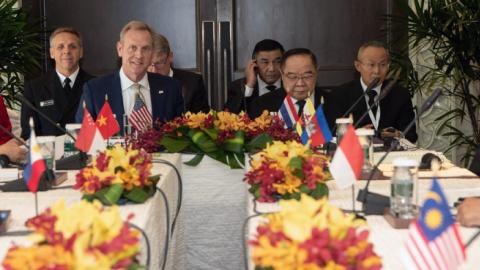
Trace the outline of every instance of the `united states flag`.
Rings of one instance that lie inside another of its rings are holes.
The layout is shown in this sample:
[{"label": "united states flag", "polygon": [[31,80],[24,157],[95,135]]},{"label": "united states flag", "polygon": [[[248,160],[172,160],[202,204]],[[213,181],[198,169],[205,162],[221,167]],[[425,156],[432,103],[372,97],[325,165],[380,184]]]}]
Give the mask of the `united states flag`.
[{"label": "united states flag", "polygon": [[128,118],[129,122],[137,131],[141,131],[152,126],[152,118],[151,114],[146,106],[144,102],[141,98],[139,94],[136,94],[135,100],[134,107]]},{"label": "united states flag", "polygon": [[426,195],[423,207],[421,209],[419,219],[410,225],[408,238],[401,256],[405,266],[408,269],[457,269],[466,259],[465,247],[460,237],[455,221],[450,212],[448,203],[436,179],[433,179],[431,190]]}]

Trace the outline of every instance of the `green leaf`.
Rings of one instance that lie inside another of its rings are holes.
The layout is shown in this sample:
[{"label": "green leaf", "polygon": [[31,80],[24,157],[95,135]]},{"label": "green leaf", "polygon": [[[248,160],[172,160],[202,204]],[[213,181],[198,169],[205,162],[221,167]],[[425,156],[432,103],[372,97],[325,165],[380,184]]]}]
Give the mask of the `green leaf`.
[{"label": "green leaf", "polygon": [[154,185],[156,185],[160,179],[161,174],[157,174],[155,175],[149,176],[148,179],[149,182],[153,182]]},{"label": "green leaf", "polygon": [[192,139],[193,143],[204,152],[206,153],[213,152],[218,150],[218,148],[214,141],[201,130],[197,129],[193,129],[188,132],[188,136]]},{"label": "green leaf", "polygon": [[164,136],[160,142],[160,145],[164,146],[167,150],[168,152],[173,153],[177,153],[182,151],[188,147],[191,143],[192,142],[188,139],[189,138]]},{"label": "green leaf", "polygon": [[303,167],[303,160],[299,157],[292,157],[287,165],[293,169],[293,174],[299,178],[303,179],[304,178]]},{"label": "green leaf", "polygon": [[190,166],[197,166],[202,160],[204,156],[204,154],[202,153],[197,153],[192,159],[186,162],[183,163]]},{"label": "green leaf", "polygon": [[236,132],[235,131],[234,138],[229,139],[225,140],[224,145],[225,152],[226,151],[237,153],[242,153],[245,151],[243,150],[244,146],[245,132],[240,130]]},{"label": "green leaf", "polygon": [[124,197],[131,201],[135,202],[136,203],[142,203],[146,201],[149,197],[149,194],[144,190],[138,187],[133,187],[131,191],[125,193]]},{"label": "green leaf", "polygon": [[205,132],[213,141],[216,141],[218,136],[218,130],[217,130],[213,128],[208,129],[206,128],[201,128],[201,130]]},{"label": "green leaf", "polygon": [[268,144],[273,142],[273,140],[270,136],[265,133],[263,133],[258,135],[248,142],[245,146],[246,151],[250,153],[254,153],[259,151],[265,148],[267,145]]},{"label": "green leaf", "polygon": [[[242,161],[237,160],[235,153],[228,152],[227,155],[227,159],[228,165],[229,165],[231,169],[239,169],[243,168],[241,164]],[[243,163],[244,165],[244,161],[243,159]]]},{"label": "green leaf", "polygon": [[325,196],[328,196],[329,192],[328,186],[324,183],[317,183],[315,189],[311,191],[309,195],[314,198],[317,199],[319,199]]},{"label": "green leaf", "polygon": [[115,205],[123,193],[124,189],[121,184],[115,184],[108,187],[102,189],[93,194],[99,200],[106,205]]}]

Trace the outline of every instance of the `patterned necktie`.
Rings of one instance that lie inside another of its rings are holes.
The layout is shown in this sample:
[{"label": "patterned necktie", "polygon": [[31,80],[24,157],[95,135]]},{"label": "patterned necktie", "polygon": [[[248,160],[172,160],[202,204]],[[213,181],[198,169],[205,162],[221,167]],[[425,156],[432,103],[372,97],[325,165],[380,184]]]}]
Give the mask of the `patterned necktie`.
[{"label": "patterned necktie", "polygon": [[301,117],[303,113],[304,107],[306,103],[306,101],[304,100],[300,100],[295,103],[298,105],[298,116]]},{"label": "patterned necktie", "polygon": [[266,89],[270,91],[270,92],[276,89],[276,86],[274,85],[268,85],[267,84]]},{"label": "patterned necktie", "polygon": [[376,115],[377,110],[377,106],[373,107],[374,105],[375,98],[377,94],[378,93],[374,90],[372,89],[368,91],[367,94],[369,98],[368,101],[369,107],[372,108],[371,110],[374,116],[375,115]]},{"label": "patterned necktie", "polygon": [[65,93],[70,94],[72,90],[71,86],[70,85],[71,79],[67,77],[67,78],[64,79],[64,84],[63,88],[65,92]]}]

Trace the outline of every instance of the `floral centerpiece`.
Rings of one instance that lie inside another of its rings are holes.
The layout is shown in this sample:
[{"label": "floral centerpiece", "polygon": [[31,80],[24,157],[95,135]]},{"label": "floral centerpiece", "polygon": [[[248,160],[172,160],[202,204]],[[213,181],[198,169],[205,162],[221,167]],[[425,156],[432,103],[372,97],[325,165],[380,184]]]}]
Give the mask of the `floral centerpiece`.
[{"label": "floral centerpiece", "polygon": [[152,163],[150,154],[142,150],[128,149],[123,148],[119,143],[112,148],[99,153],[92,164],[80,170],[76,177],[76,183],[73,189],[78,189],[84,193],[83,198],[89,200],[98,199],[103,203],[109,205],[120,203],[126,200],[141,204],[154,194],[156,189],[156,184],[159,180],[159,176],[151,176]]},{"label": "floral centerpiece", "polygon": [[140,267],[135,258],[140,249],[139,238],[139,232],[130,228],[127,223],[121,219],[118,207],[104,208],[98,201],[91,203],[83,200],[70,207],[66,207],[65,203],[61,200],[36,217],[27,220],[26,226],[33,231],[31,238],[35,244],[28,247],[13,246],[9,249],[1,265],[7,270],[26,269],[74,269],[78,270],[87,269],[136,269]]},{"label": "floral centerpiece", "polygon": [[286,129],[282,120],[277,116],[272,116],[266,111],[256,119],[250,119],[245,113],[236,114],[225,111],[211,111],[207,113],[192,113],[188,112],[184,115],[162,125],[158,128],[148,130],[141,134],[137,138],[132,140],[134,147],[143,148],[150,152],[160,151],[162,147],[171,152],[188,152],[197,154],[194,158],[185,164],[194,166],[198,164],[205,155],[228,165],[232,168],[241,168],[244,164],[245,152],[254,152],[263,149],[267,143],[277,140],[285,141],[290,140],[300,140],[296,132]]},{"label": "floral centerpiece", "polygon": [[253,156],[250,162],[250,168],[244,179],[250,186],[249,191],[254,195],[255,199],[261,202],[274,202],[280,199],[299,199],[301,193],[305,193],[315,198],[319,198],[328,195],[328,188],[325,182],[330,178],[330,174],[327,170],[328,162],[328,158],[324,155],[317,153],[308,146],[294,141],[287,142],[275,141],[274,142]]},{"label": "floral centerpiece", "polygon": [[280,269],[358,269],[371,270],[382,269],[381,258],[374,252],[372,244],[368,241],[369,231],[363,228],[363,221],[354,219],[354,216],[345,214],[338,208],[329,204],[326,198],[316,200],[302,193],[301,200],[280,201],[281,212],[266,215],[266,221],[262,222],[257,226],[256,237],[249,242],[253,249],[251,257],[257,270],[269,269],[273,270]]}]

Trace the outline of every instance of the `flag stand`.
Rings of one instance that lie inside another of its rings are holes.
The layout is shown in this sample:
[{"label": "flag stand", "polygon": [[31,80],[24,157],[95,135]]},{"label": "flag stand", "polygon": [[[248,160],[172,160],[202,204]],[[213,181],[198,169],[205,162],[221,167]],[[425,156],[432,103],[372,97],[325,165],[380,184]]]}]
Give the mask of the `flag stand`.
[{"label": "flag stand", "polygon": [[357,214],[355,204],[355,183],[351,185],[352,197],[352,210],[355,215]]},{"label": "flag stand", "polygon": [[468,248],[477,237],[478,239],[478,237],[480,234],[480,230],[476,232],[468,241],[465,245],[465,248]]},{"label": "flag stand", "polygon": [[37,192],[34,192],[35,204],[35,216],[38,216],[39,211],[38,210],[38,197]]}]

